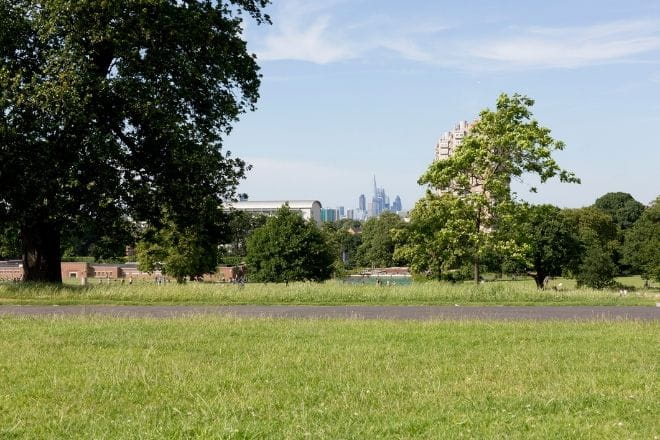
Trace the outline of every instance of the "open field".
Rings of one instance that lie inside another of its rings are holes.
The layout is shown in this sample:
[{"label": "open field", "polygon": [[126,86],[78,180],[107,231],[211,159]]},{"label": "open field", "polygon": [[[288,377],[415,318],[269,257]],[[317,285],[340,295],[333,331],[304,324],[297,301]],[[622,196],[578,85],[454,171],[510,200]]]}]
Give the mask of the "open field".
[{"label": "open field", "polygon": [[475,438],[656,438],[660,433],[659,344],[660,325],[656,323],[533,323],[338,321],[316,320],[244,320],[201,317],[167,320],[103,318],[54,319],[0,318],[0,438]]},{"label": "open field", "polygon": [[[636,289],[623,296],[616,290],[575,289],[572,280],[556,280],[554,284],[562,282],[564,288],[559,291],[552,290],[538,291],[531,280],[518,281],[498,281],[481,284],[467,283],[454,284],[435,282],[421,283],[405,286],[384,286],[350,284],[334,281],[324,283],[258,284],[247,284],[243,287],[231,284],[190,283],[183,285],[172,284],[158,285],[146,282],[129,285],[115,282],[85,286],[64,285],[60,287],[43,285],[0,284],[0,304],[124,304],[147,305],[187,304],[191,305],[274,304],[292,305],[296,304],[319,305],[385,305],[389,304],[412,305],[643,305],[653,305],[660,300],[660,289]],[[641,278],[624,279],[626,284],[641,284]]]}]

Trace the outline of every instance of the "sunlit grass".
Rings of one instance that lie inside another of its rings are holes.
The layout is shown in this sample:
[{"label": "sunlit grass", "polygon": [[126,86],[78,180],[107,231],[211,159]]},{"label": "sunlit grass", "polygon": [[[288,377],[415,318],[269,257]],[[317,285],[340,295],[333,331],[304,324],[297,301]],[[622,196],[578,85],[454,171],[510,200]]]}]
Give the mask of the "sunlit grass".
[{"label": "sunlit grass", "polygon": [[467,283],[416,283],[410,286],[384,286],[351,284],[334,281],[323,283],[259,284],[247,284],[243,287],[233,284],[188,283],[184,285],[171,284],[159,285],[144,282],[130,285],[115,282],[82,286],[65,285],[61,286],[6,284],[0,285],[0,303],[11,304],[92,304],[96,303],[117,304],[316,304],[327,305],[350,304],[446,304],[477,305],[481,304],[520,305],[654,305],[660,295],[657,289],[639,289],[623,294],[615,290],[575,289],[570,281],[564,280],[562,290],[537,290],[532,281],[500,281],[481,284]]},{"label": "sunlit grass", "polygon": [[556,323],[410,322],[318,320],[245,320],[205,317],[162,320],[76,317],[72,318],[0,318],[0,438],[365,438],[652,438],[660,434],[658,411],[660,407],[658,323]]}]

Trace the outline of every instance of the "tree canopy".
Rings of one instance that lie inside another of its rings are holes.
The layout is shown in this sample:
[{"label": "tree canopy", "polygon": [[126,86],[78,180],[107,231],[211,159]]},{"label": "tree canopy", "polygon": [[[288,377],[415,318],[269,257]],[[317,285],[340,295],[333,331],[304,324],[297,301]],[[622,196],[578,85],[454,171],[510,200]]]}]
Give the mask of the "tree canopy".
[{"label": "tree canopy", "polygon": [[0,0],[0,183],[0,223],[16,225],[21,232],[26,280],[60,281],[60,230],[82,218],[95,219],[119,215],[158,226],[165,214],[180,228],[190,227],[201,218],[215,218],[222,201],[232,197],[247,165],[221,149],[223,138],[241,113],[255,108],[260,80],[255,57],[249,53],[242,37],[246,14],[260,24],[269,18],[261,12],[269,0],[186,1],[168,0]]},{"label": "tree canopy", "polygon": [[644,212],[641,216],[630,229],[626,231],[623,253],[624,255],[624,260],[646,279],[654,279],[660,282],[660,196]]},{"label": "tree canopy", "polygon": [[357,259],[362,266],[377,267],[388,267],[393,266],[396,262],[394,255],[395,247],[394,234],[394,230],[404,227],[404,222],[398,214],[385,211],[380,216],[368,219],[363,225],[362,232],[362,241],[357,250]]},{"label": "tree canopy", "polygon": [[256,229],[248,238],[246,262],[248,267],[248,276],[251,281],[274,282],[305,281],[322,281],[328,279],[332,275],[335,258],[330,246],[316,224],[310,221],[305,221],[302,216],[285,205],[277,211],[276,215],[269,217],[264,226]]},{"label": "tree canopy", "polygon": [[520,232],[527,249],[526,255],[527,267],[534,279],[538,288],[544,287],[543,283],[547,276],[559,276],[567,270],[575,269],[579,263],[583,249],[577,226],[569,220],[561,209],[551,205],[538,205],[524,208],[525,212],[520,228],[515,228]]},{"label": "tree canopy", "polygon": [[593,207],[611,216],[614,222],[623,230],[627,229],[633,225],[642,214],[644,212],[645,206],[633,198],[631,194],[620,192],[610,192],[598,198],[595,202]]}]

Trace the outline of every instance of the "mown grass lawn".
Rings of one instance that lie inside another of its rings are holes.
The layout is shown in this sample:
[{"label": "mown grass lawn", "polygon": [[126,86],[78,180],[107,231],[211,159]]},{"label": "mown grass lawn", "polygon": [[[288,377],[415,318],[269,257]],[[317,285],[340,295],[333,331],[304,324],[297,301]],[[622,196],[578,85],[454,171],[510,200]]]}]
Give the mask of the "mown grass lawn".
[{"label": "mown grass lawn", "polygon": [[[334,281],[323,283],[261,284],[249,283],[243,287],[231,284],[189,283],[182,285],[173,284],[159,285],[144,282],[130,285],[113,282],[101,284],[94,282],[87,286],[64,285],[64,286],[0,284],[0,304],[220,304],[298,304],[321,305],[397,304],[406,305],[598,305],[653,305],[660,300],[660,289],[635,289],[624,295],[615,290],[576,289],[572,280],[555,280],[553,284],[563,283],[561,290],[537,290],[531,280],[518,281],[498,281],[481,284],[467,283],[454,284],[437,282],[417,283],[408,286],[392,285],[369,285],[351,284]],[[627,283],[638,281],[641,285],[641,279],[630,279]]]},{"label": "mown grass lawn", "polygon": [[0,318],[0,438],[365,438],[562,438],[652,439],[660,437],[660,391],[659,387],[660,327],[657,323],[625,322],[556,323],[414,322],[312,320],[246,320],[204,317],[165,320],[76,317],[63,318]]}]

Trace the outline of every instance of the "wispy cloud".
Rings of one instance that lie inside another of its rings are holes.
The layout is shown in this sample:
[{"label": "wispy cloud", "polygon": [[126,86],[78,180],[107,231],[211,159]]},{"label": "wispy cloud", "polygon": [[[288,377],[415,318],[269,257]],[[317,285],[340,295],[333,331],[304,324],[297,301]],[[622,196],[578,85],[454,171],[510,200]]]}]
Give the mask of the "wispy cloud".
[{"label": "wispy cloud", "polygon": [[331,7],[347,2],[339,0],[322,2],[291,0],[281,2],[279,9],[274,12],[275,24],[258,45],[257,50],[259,59],[266,61],[285,60],[293,60],[324,64],[362,58],[377,50],[388,50],[403,58],[418,61],[430,62],[432,54],[424,49],[418,40],[421,36],[427,36],[448,29],[439,23],[410,24],[393,22],[391,18],[380,16],[375,16],[359,21],[348,22],[334,18]]},{"label": "wispy cloud", "polygon": [[477,23],[467,22],[462,25],[455,19],[453,28],[433,17],[394,17],[379,13],[364,17],[353,17],[349,14],[351,2],[347,0],[280,0],[273,11],[274,25],[259,35],[255,48],[260,61],[293,60],[322,64],[382,57],[385,53],[401,59],[468,70],[500,69],[576,68],[598,64],[621,62],[641,62],[641,56],[660,52],[660,22],[656,20],[627,20],[568,27],[498,27],[497,23]]},{"label": "wispy cloud", "polygon": [[627,60],[634,56],[660,50],[660,23],[648,21],[621,21],[582,27],[546,28],[535,27],[524,29],[514,29],[516,35],[480,41],[472,44],[469,53],[476,58],[497,63],[507,64],[511,67],[540,68],[575,68],[589,65],[615,62]]}]

